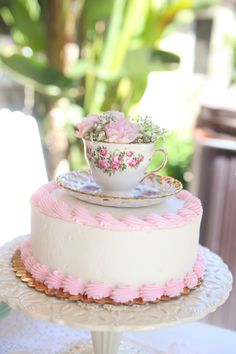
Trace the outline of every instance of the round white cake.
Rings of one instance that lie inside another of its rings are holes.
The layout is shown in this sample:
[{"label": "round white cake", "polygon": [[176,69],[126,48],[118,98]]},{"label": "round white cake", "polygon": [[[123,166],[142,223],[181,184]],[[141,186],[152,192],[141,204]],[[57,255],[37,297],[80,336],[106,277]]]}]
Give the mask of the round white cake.
[{"label": "round white cake", "polygon": [[201,202],[187,191],[182,191],[172,197],[167,198],[160,204],[148,207],[138,208],[121,208],[107,207],[90,204],[76,199],[53,181],[38,190],[31,198],[32,210],[31,237],[21,248],[22,255],[26,268],[36,280],[43,282],[49,288],[57,288],[74,295],[79,294],[94,299],[108,298],[117,303],[131,302],[138,297],[143,301],[155,301],[164,296],[172,297],[180,295],[187,288],[194,288],[202,277],[204,272],[204,261],[199,248],[199,231],[202,214]]}]

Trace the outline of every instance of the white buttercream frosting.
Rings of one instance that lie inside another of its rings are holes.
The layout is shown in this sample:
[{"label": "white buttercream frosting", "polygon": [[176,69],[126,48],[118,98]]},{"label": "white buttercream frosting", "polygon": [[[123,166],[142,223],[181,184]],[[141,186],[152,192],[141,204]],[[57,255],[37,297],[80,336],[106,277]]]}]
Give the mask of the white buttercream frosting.
[{"label": "white buttercream frosting", "polygon": [[[69,195],[67,191],[57,187],[56,184],[51,183],[41,189],[38,198],[32,197],[32,242],[33,254],[37,262],[47,266],[49,270],[56,270],[61,274],[65,274],[80,280],[84,283],[94,282],[106,284],[113,287],[117,285],[122,286],[130,285],[134,290],[145,284],[163,284],[172,279],[183,279],[187,273],[192,271],[197,254],[201,216],[201,206],[199,200],[186,191],[181,192],[175,197],[170,197],[160,204],[151,207],[139,208],[122,208],[102,207],[80,201]],[[56,281],[60,281],[58,273],[48,280],[49,284]],[[50,204],[51,208],[42,209],[44,199]],[[202,274],[202,269],[198,266],[198,274]],[[170,283],[171,292],[173,287],[178,285]]]}]

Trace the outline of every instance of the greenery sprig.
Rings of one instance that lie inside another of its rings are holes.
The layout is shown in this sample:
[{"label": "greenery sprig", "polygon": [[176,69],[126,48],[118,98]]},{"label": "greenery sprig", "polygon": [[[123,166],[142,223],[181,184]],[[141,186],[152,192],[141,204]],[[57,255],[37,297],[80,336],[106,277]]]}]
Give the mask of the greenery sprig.
[{"label": "greenery sprig", "polygon": [[140,129],[139,132],[138,137],[132,142],[135,143],[153,143],[160,139],[164,141],[167,131],[163,128],[154,123],[152,117],[151,117],[147,115],[145,116],[140,116],[136,117],[133,119],[134,123],[138,125]]}]

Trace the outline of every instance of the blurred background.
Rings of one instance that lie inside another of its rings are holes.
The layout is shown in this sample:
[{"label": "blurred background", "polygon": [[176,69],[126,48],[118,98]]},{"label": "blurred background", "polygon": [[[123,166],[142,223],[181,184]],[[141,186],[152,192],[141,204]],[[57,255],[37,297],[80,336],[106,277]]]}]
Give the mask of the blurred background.
[{"label": "blurred background", "polygon": [[[120,110],[129,115],[138,113],[151,115],[156,122],[170,131],[165,142],[170,162],[163,173],[177,178],[190,190],[202,199],[204,214],[201,233],[201,243],[209,247],[221,256],[236,276],[236,81],[236,1],[196,0],[49,0],[0,0],[0,7],[0,158],[2,171],[1,178],[2,197],[5,202],[6,217],[1,224],[1,244],[19,234],[29,232],[30,213],[28,200],[31,193],[41,184],[70,169],[86,168],[82,144],[74,135],[74,126],[88,114],[108,110]],[[236,330],[236,319],[232,310],[236,308],[236,287],[229,300],[215,314],[207,317],[207,321]],[[154,159],[151,168],[160,162]],[[12,212],[17,217],[12,224]],[[13,197],[9,199],[9,188]]]}]

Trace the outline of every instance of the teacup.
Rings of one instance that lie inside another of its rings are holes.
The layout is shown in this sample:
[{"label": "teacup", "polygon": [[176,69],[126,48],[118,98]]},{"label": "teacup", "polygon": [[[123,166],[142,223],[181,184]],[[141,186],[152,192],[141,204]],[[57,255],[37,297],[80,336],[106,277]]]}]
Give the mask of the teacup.
[{"label": "teacup", "polygon": [[[123,143],[112,143],[96,142],[84,140],[85,151],[86,153],[86,158],[89,164],[94,180],[101,188],[102,195],[125,196],[137,185],[148,176],[155,174],[165,166],[167,162],[167,154],[165,148],[156,148],[153,143],[141,144],[131,143],[127,144]],[[152,158],[153,154],[158,152],[163,153],[164,159],[160,166],[154,170],[148,173],[145,172]]]}]

